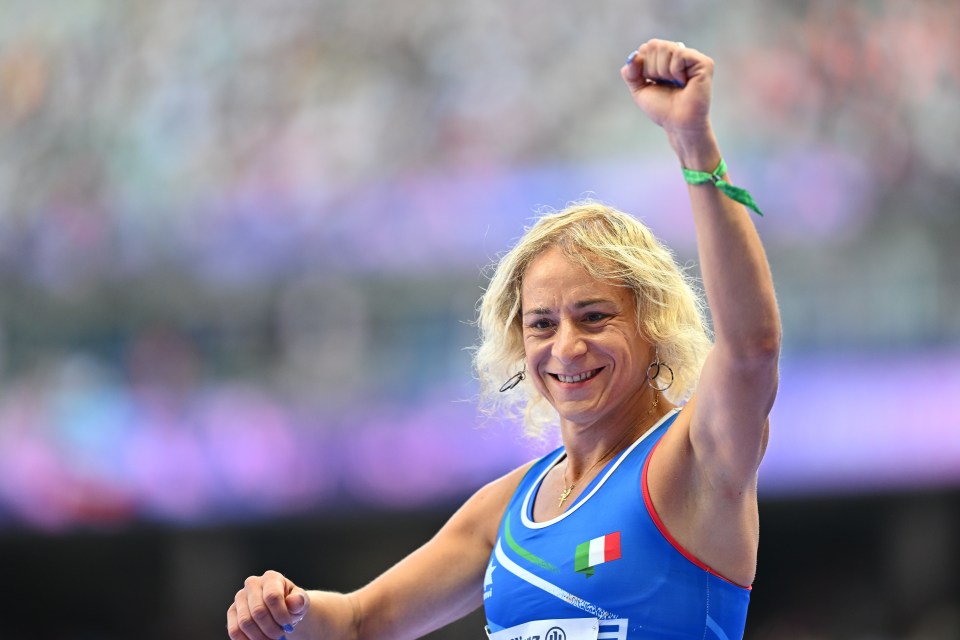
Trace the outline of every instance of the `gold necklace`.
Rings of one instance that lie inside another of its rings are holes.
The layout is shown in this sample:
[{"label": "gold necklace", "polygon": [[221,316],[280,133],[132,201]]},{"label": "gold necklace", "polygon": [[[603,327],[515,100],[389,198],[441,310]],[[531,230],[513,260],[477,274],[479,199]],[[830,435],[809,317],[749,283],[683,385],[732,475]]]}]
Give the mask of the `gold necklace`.
[{"label": "gold necklace", "polygon": [[[566,467],[564,470],[562,477],[565,487],[561,492],[559,497],[558,508],[562,509],[564,501],[568,498],[576,487],[578,482],[587,476],[595,468],[611,454],[625,443],[634,430],[629,430],[613,447],[609,449],[599,458],[578,478],[570,484],[566,486]],[[654,390],[654,401],[642,419],[641,424],[645,423],[647,419],[658,406],[658,394]]]}]

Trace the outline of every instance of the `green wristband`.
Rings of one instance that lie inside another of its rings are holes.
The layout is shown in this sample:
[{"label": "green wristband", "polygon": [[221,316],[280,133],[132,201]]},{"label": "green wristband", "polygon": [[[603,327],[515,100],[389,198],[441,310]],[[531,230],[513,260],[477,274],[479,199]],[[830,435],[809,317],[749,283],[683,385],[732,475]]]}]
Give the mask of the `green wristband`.
[{"label": "green wristband", "polygon": [[759,215],[763,216],[756,203],[747,190],[733,185],[721,178],[728,171],[725,161],[721,158],[718,167],[711,173],[693,170],[682,167],[684,178],[687,183],[693,185],[712,183],[721,191],[731,199],[748,207]]}]

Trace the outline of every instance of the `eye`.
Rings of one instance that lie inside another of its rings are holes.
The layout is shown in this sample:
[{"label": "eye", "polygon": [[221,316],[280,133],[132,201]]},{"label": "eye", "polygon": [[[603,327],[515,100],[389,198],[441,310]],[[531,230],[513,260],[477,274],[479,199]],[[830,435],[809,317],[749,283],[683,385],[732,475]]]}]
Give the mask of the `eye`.
[{"label": "eye", "polygon": [[595,323],[600,322],[608,318],[609,314],[593,311],[595,312],[589,312],[583,316],[584,321],[588,323]]},{"label": "eye", "polygon": [[545,318],[540,318],[531,322],[526,326],[530,329],[541,331],[546,330],[552,328],[553,324],[549,319]]}]

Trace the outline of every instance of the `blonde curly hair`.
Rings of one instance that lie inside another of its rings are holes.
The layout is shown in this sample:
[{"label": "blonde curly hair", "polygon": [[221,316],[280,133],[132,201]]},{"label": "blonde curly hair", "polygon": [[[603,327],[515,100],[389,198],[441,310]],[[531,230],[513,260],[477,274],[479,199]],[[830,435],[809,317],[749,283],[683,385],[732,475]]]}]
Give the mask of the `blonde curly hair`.
[{"label": "blonde curly hair", "polygon": [[661,360],[672,368],[675,381],[663,395],[674,404],[686,400],[694,389],[711,342],[705,316],[705,305],[692,280],[676,262],[671,251],[658,241],[649,229],[635,218],[595,201],[583,201],[571,205],[562,211],[546,213],[527,231],[516,245],[498,261],[488,286],[478,304],[479,345],[474,352],[474,365],[481,384],[480,405],[487,414],[498,413],[523,419],[525,435],[536,438],[544,435],[547,427],[557,423],[557,414],[528,380],[506,393],[499,393],[500,385],[524,366],[525,357],[522,333],[521,291],[524,274],[532,261],[550,247],[558,247],[567,258],[579,264],[593,277],[630,288],[635,295],[638,331],[642,337],[656,347]]}]

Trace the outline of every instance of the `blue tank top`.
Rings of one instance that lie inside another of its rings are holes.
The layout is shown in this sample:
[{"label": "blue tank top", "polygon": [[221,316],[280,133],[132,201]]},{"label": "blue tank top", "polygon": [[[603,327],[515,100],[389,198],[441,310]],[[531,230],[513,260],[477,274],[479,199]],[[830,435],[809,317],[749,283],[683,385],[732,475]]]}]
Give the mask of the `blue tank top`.
[{"label": "blue tank top", "polygon": [[675,409],[608,464],[564,513],[546,522],[533,522],[533,501],[544,476],[565,456],[562,447],[535,462],[521,481],[506,510],[484,580],[484,602],[488,634],[495,640],[575,640],[702,639],[739,640],[743,636],[750,590],[727,581],[694,558],[669,536],[655,512],[646,490],[646,464],[654,447],[678,415]]}]

